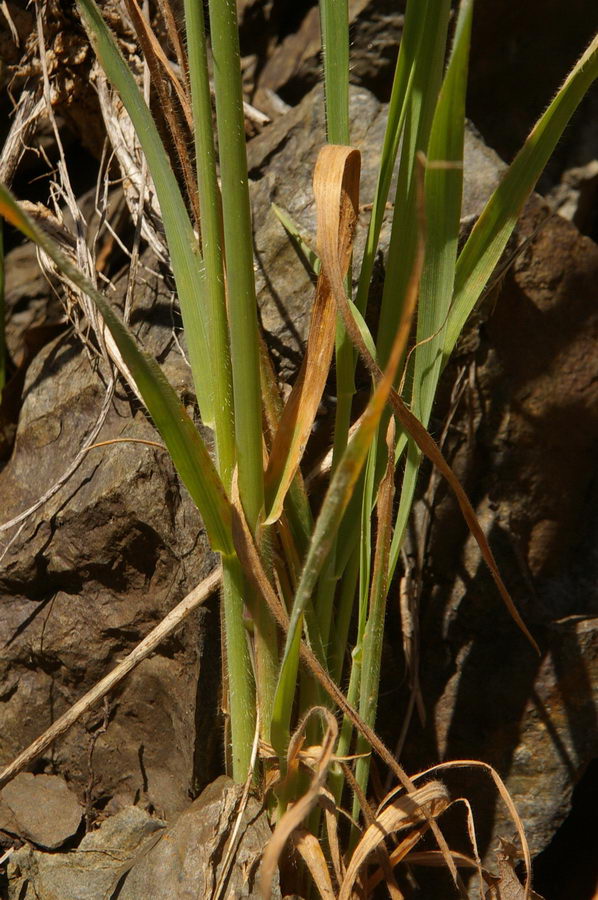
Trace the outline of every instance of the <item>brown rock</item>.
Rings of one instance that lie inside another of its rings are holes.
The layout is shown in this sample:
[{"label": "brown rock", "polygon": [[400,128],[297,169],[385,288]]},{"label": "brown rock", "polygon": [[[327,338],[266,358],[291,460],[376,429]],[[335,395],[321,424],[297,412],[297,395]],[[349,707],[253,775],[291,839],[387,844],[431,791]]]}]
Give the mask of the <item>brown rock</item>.
[{"label": "brown rock", "polygon": [[[467,385],[444,447],[473,500],[507,586],[543,652],[538,658],[507,615],[485,566],[444,485],[440,484],[432,498],[435,513],[431,536],[417,530],[423,519],[416,515],[417,540],[430,540],[430,553],[421,601],[422,691],[430,718],[425,728],[414,722],[404,762],[418,770],[437,759],[476,758],[492,764],[505,780],[522,817],[533,853],[543,849],[567,814],[575,784],[597,751],[598,612],[595,498],[595,448],[598,441],[598,315],[595,298],[598,275],[598,248],[561,217],[548,218],[545,204],[537,196],[530,201],[512,245],[522,249],[508,275],[475,316],[447,371],[431,428],[438,435],[454,379],[459,372]],[[492,785],[473,770],[468,776],[447,775],[455,791],[472,798],[481,851],[494,847],[498,835],[514,840],[515,830]]]},{"label": "brown rock", "polygon": [[0,793],[0,828],[47,849],[56,849],[77,832],[84,811],[62,778],[52,775],[36,775],[29,773],[20,773]]},{"label": "brown rock", "polygon": [[[0,591],[1,617],[0,696],[3,700],[0,764],[6,764],[109,670],[209,571],[212,560],[197,512],[180,484],[165,452],[135,443],[121,443],[90,451],[72,478],[43,506],[13,529],[1,534]],[[113,810],[139,800],[171,815],[188,805],[189,792],[208,781],[219,760],[216,737],[196,743],[196,727],[206,734],[217,710],[218,648],[218,615],[213,605],[193,617],[108,698],[107,709],[91,711],[52,751],[52,767],[69,770],[69,782],[90,810],[101,797]],[[0,475],[3,523],[29,507],[61,477],[97,419],[105,393],[105,374],[96,368],[73,335],[65,335],[44,348],[28,369],[14,453]],[[134,327],[152,353],[160,354],[164,368],[187,403],[190,394],[188,369],[173,341],[170,297],[156,281],[137,291],[132,314]],[[157,439],[151,423],[119,386],[98,440],[122,437]],[[204,639],[210,641],[210,661],[204,664]]]}]

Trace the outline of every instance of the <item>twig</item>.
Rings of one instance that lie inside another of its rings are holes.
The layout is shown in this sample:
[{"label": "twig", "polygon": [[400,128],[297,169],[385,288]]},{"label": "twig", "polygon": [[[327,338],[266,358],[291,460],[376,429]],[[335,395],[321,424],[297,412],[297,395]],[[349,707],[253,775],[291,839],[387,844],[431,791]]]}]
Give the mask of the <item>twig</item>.
[{"label": "twig", "polygon": [[0,788],[34,760],[62,735],[88,710],[107,694],[134,668],[143,660],[193,611],[203,604],[220,583],[221,569],[219,566],[195,588],[164,618],[130,654],[78,701],[0,773]]},{"label": "twig", "polygon": [[0,858],[0,865],[2,865],[9,859],[11,855],[15,852],[16,848],[15,846],[11,846]]}]

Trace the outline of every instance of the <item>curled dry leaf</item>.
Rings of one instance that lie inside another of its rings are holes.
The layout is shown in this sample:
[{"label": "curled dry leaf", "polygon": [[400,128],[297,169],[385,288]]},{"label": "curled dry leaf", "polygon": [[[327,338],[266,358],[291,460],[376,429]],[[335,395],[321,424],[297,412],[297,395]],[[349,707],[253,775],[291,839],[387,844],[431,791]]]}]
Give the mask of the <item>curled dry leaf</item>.
[{"label": "curled dry leaf", "polygon": [[[418,862],[423,865],[437,866],[446,866],[446,861],[443,854],[438,851],[424,851],[413,854],[412,850],[417,844],[429,825],[425,824],[413,831],[396,846],[389,855],[390,865],[394,868],[409,855],[409,864]],[[465,806],[467,813],[467,825],[474,856],[470,857],[462,853],[450,850],[451,857],[458,867],[472,868],[476,870],[479,878],[480,892],[479,897],[484,896],[484,883],[493,884],[493,878],[482,867],[477,845],[471,805],[465,798],[458,798],[449,804],[450,807],[462,802]],[[368,882],[368,890],[372,891],[384,878],[386,873],[379,869],[371,877]]]},{"label": "curled dry leaf", "polygon": [[[524,888],[523,900],[532,900],[533,894],[531,887],[531,855],[521,818],[505,784],[498,773],[490,764],[477,760],[454,760],[438,764],[413,776],[411,781],[416,781],[442,770],[460,768],[477,768],[481,769],[491,776],[500,796],[503,801],[516,828],[521,845],[521,853],[524,862],[526,874]],[[388,800],[399,788],[390,792],[385,799]]]},{"label": "curled dry leaf", "polygon": [[338,900],[350,900],[352,890],[361,868],[367,858],[384,840],[386,836],[410,826],[420,826],[431,818],[437,818],[449,804],[449,797],[447,789],[440,781],[431,782],[412,794],[395,798],[379,812],[374,821],[365,832],[353,854],[342,885]]},{"label": "curled dry leaf", "polygon": [[[427,830],[429,826],[425,823],[410,832],[408,836],[401,840],[398,844],[387,857],[386,864],[393,869],[408,855],[410,862],[413,855],[411,852],[413,847],[415,847]],[[382,866],[376,870],[367,883],[368,892],[372,892],[378,884],[385,879],[388,881],[387,873],[384,866]],[[446,866],[445,856],[441,851],[436,851],[442,861],[442,865]]]},{"label": "curled dry leaf", "polygon": [[[437,868],[444,867],[445,863],[441,853],[436,850],[428,850],[411,853],[409,857],[410,864],[426,866]],[[462,868],[473,869],[477,868],[477,863],[475,859],[463,853],[456,851],[451,851],[451,854],[458,867]],[[490,878],[489,873],[483,870],[485,878]]]},{"label": "curled dry leaf", "polygon": [[[284,499],[301,461],[322,396],[330,368],[335,339],[336,323],[336,306],[327,276],[320,274],[317,284],[316,295],[312,311],[306,351],[299,374],[284,409],[273,443],[265,476],[266,506],[266,523],[275,522],[281,515]],[[351,255],[359,202],[360,152],[347,146],[325,145],[320,152],[314,174],[314,192],[317,204],[317,233],[318,245],[331,245],[333,254],[338,261],[341,280],[347,271]]]},{"label": "curled dry leaf", "polygon": [[314,767],[314,774],[308,791],[286,811],[277,824],[273,834],[265,850],[262,863],[260,884],[263,900],[270,900],[273,877],[280,857],[286,843],[290,836],[301,824],[317,803],[326,780],[338,734],[338,724],[331,711],[323,707],[313,707],[306,715],[294,734],[289,745],[288,757],[290,762],[296,758],[309,719],[316,715],[322,718],[326,726],[319,757]]}]

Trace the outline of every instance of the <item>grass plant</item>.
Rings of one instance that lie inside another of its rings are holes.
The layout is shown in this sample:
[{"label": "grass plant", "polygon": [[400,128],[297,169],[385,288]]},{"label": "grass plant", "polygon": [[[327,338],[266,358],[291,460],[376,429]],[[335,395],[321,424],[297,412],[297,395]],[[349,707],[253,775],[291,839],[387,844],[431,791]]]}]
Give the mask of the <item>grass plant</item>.
[{"label": "grass plant", "polygon": [[[264,753],[252,777],[276,798],[269,804],[278,827],[269,866],[291,834],[305,822],[325,831],[337,896],[349,897],[368,853],[380,842],[372,836],[381,821],[389,833],[411,826],[412,843],[402,839],[382,862],[383,877],[392,885],[392,867],[407,855],[425,830],[431,827],[455,879],[457,870],[435,821],[449,802],[440,782],[416,789],[375,735],[385,614],[423,455],[427,455],[449,481],[512,616],[533,641],[513,605],[468,500],[427,430],[442,369],[498,262],[524,204],[576,107],[598,73],[598,38],[592,42],[534,128],[459,252],[465,105],[473,0],[463,0],[450,29],[450,0],[408,0],[364,256],[353,260],[353,236],[359,201],[359,154],[350,147],[348,10],[346,0],[320,0],[328,145],[321,152],[314,177],[318,217],[317,254],[310,257],[318,278],[304,365],[285,405],[261,343],[257,315],[236,6],[229,0],[209,0],[209,41],[202,0],[184,0],[186,60],[177,89],[192,112],[197,198],[189,196],[189,177],[183,185],[138,84],[94,0],[76,0],[81,18],[100,64],[130,115],[158,196],[201,417],[215,432],[215,460],[156,362],[145,354],[103,293],[94,288],[4,188],[0,188],[0,213],[49,255],[63,275],[90,296],[117,344],[136,388],[202,516],[213,548],[221,554],[224,637],[230,718],[229,770],[239,783],[248,778],[257,721]],[[315,517],[303,481],[302,456],[335,355],[337,406],[329,486]],[[378,334],[371,334],[366,323],[368,294],[384,213],[395,171],[394,211]],[[367,805],[371,751],[379,753],[401,782],[402,796],[390,795],[376,814]],[[336,845],[326,784],[331,784],[337,806],[348,804],[347,778],[353,791],[352,860]],[[294,841],[323,897],[331,877],[308,838]],[[352,430],[357,359],[369,373],[372,390],[366,410]],[[163,63],[147,37],[138,36],[155,73]],[[218,151],[215,147],[208,60],[211,51]],[[308,815],[318,802],[327,810],[324,818]],[[338,732],[329,708],[343,715]],[[291,234],[295,227],[283,210],[281,218]],[[305,734],[314,747],[302,748]]]}]

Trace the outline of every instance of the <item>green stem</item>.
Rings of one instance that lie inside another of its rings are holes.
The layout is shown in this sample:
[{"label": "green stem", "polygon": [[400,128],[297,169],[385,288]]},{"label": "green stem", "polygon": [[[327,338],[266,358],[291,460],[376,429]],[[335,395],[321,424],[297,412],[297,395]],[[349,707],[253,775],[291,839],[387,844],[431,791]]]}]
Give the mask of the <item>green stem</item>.
[{"label": "green stem", "polygon": [[[257,532],[264,501],[262,431],[262,416],[257,309],[253,264],[252,235],[245,142],[238,29],[235,3],[228,0],[209,0],[221,180],[223,225],[228,288],[228,308],[230,333],[239,492],[249,526],[253,532]],[[259,602],[256,606],[256,667],[259,681],[258,690],[263,737],[268,737],[278,664],[276,626],[265,604]]]},{"label": "green stem", "polygon": [[232,777],[238,783],[243,783],[246,779],[251,759],[251,753],[255,730],[255,692],[248,647],[247,634],[244,622],[244,579],[238,560],[233,556],[223,556],[223,591],[222,595],[226,634],[227,677],[229,689],[229,709],[231,728],[231,737]]},{"label": "green stem", "polygon": [[[320,0],[320,19],[324,72],[327,137],[328,143],[348,145],[350,141],[349,112],[349,28],[347,0]],[[334,433],[332,468],[333,473],[347,446],[353,397],[355,392],[354,379],[355,354],[339,315],[337,322],[335,355],[337,398]],[[319,581],[316,605],[323,642],[327,644],[333,609],[336,584],[335,572],[336,540]],[[346,282],[347,294],[351,297],[351,265]]]},{"label": "green stem", "polygon": [[405,25],[400,44],[389,105],[380,168],[368,229],[355,303],[361,313],[365,313],[378,243],[401,135],[403,131],[413,79],[414,68],[422,33],[426,0],[408,0],[405,16]]},{"label": "green stem", "polygon": [[[209,341],[213,349],[212,392],[214,400],[214,428],[218,469],[226,489],[230,492],[235,462],[234,418],[231,368],[222,251],[221,204],[217,180],[203,3],[199,0],[185,0],[185,20],[187,35],[190,86],[192,96],[197,177],[201,220],[203,257],[205,265],[208,301]],[[245,779],[250,760],[249,753],[254,727],[255,693],[243,617],[243,578],[235,562],[225,563],[223,585],[223,639],[226,643],[225,687],[229,698],[232,776],[239,783]]]}]

